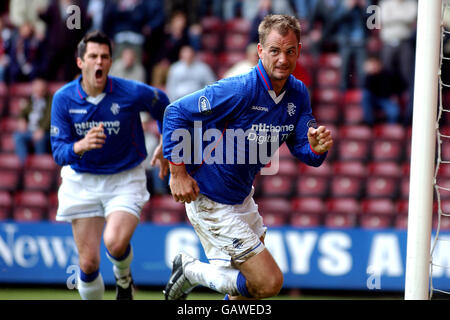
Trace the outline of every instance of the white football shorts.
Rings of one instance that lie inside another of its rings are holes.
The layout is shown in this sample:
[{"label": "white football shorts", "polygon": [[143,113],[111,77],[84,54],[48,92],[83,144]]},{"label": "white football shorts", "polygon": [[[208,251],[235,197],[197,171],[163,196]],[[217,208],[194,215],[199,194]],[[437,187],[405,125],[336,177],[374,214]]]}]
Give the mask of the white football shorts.
[{"label": "white football shorts", "polygon": [[253,200],[254,189],[241,205],[230,205],[218,203],[201,194],[200,194],[196,200],[190,203],[186,203],[186,209],[188,217],[191,223],[200,239],[206,255],[210,263],[227,267],[239,265],[265,249],[264,243],[259,240],[264,238],[267,229],[258,211],[258,207]]},{"label": "white football shorts", "polygon": [[143,206],[148,200],[150,196],[146,186],[145,167],[141,164],[134,168],[115,174],[103,174],[77,173],[69,166],[64,166],[61,170],[62,183],[59,188],[58,195],[58,208],[56,218],[57,221],[66,221],[70,222],[75,219],[94,217],[102,217],[106,218],[110,213],[117,211],[125,211],[135,216],[140,220],[140,214]]}]

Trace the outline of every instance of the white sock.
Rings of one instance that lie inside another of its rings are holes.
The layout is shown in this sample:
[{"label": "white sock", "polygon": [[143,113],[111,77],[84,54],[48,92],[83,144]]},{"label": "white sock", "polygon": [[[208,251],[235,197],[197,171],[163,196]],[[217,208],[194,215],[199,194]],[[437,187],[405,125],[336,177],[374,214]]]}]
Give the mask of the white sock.
[{"label": "white sock", "polygon": [[119,258],[113,257],[107,250],[106,254],[108,258],[113,264],[113,271],[115,276],[117,280],[117,284],[123,287],[123,288],[127,288],[131,280],[130,275],[130,266],[133,259],[133,249],[129,246],[125,255]]},{"label": "white sock", "polygon": [[78,281],[78,290],[82,300],[102,300],[103,298],[105,289],[103,279],[101,273],[98,273],[98,275],[94,280],[87,282],[83,281],[79,276]]},{"label": "white sock", "polygon": [[218,292],[235,296],[240,295],[237,285],[237,279],[240,272],[236,269],[229,267],[218,266],[198,261],[196,261],[185,266],[185,275],[191,284],[194,285],[200,284]]}]

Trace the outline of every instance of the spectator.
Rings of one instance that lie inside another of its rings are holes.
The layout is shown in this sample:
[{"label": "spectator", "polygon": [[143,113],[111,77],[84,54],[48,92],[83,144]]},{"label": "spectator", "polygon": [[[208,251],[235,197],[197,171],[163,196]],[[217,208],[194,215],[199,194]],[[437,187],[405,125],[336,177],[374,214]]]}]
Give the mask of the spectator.
[{"label": "spectator", "polygon": [[318,0],[294,0],[295,11],[297,16],[300,20],[308,20],[311,16],[313,13],[313,11]]},{"label": "spectator", "polygon": [[313,7],[311,16],[308,23],[310,31],[310,36],[312,43],[311,51],[314,55],[318,55],[324,52],[332,52],[337,50],[337,44],[335,35],[331,34],[326,37],[323,36],[323,31],[332,29],[329,26],[331,22],[330,13],[334,12],[339,8],[341,0],[317,0]]},{"label": "spectator", "polygon": [[266,15],[271,14],[273,13],[272,6],[272,1],[270,0],[260,0],[258,4],[257,12],[252,20],[249,38],[249,43],[258,43],[259,41],[258,27],[259,25]]},{"label": "spectator", "polygon": [[0,16],[0,82],[5,82],[6,80],[6,71],[9,64],[9,57],[6,51],[7,46],[8,42],[11,37],[12,33],[12,30],[4,26],[4,18],[3,20]]},{"label": "spectator", "polygon": [[100,30],[104,29],[103,28],[103,20],[105,11],[105,7],[106,5],[105,0],[86,0],[87,14],[87,15],[92,22],[89,31]]},{"label": "spectator", "polygon": [[203,87],[216,81],[216,77],[210,67],[205,63],[196,59],[195,52],[191,46],[184,46],[180,51],[180,60],[171,65],[171,66],[168,72],[166,91],[170,101],[174,101],[186,95],[203,88]]},{"label": "spectator", "polygon": [[[356,80],[353,84],[360,89],[364,78],[364,63],[366,59],[366,49],[367,29],[366,25],[367,17],[366,9],[367,5],[366,0],[345,0],[339,5],[337,9],[331,13],[330,22],[327,27],[323,32],[322,37],[327,38],[332,34],[336,34],[336,38],[339,52],[342,60],[341,73],[341,90],[344,91],[352,87],[352,82],[350,79],[354,73],[356,74]],[[356,64],[352,67],[356,72],[351,72],[352,60]]]},{"label": "spectator", "polygon": [[[251,21],[255,18],[259,9],[261,2],[265,2],[267,0],[246,0],[244,1],[240,1],[242,9],[241,16],[245,19]],[[293,9],[292,5],[290,4],[291,0],[277,0],[275,1],[269,1],[272,9],[273,13],[280,14],[295,15],[295,11]]]},{"label": "spectator", "polygon": [[25,162],[30,152],[29,146],[32,145],[36,154],[44,154],[49,152],[49,146],[50,138],[49,134],[51,109],[51,97],[49,93],[47,83],[44,79],[36,78],[32,83],[32,94],[28,101],[23,101],[24,107],[20,115],[18,123],[17,130],[14,134],[15,150],[22,163]]},{"label": "spectator", "polygon": [[105,14],[103,21],[103,30],[113,41],[115,45],[114,58],[120,55],[124,46],[132,45],[136,51],[138,60],[142,60],[143,56],[143,50],[146,40],[154,31],[162,26],[164,22],[164,14],[162,2],[158,0],[149,1],[137,0],[119,0],[115,1],[106,1]]},{"label": "spectator", "polygon": [[[79,72],[75,62],[75,56],[77,45],[85,33],[89,28],[91,22],[88,17],[82,0],[51,0],[47,10],[40,15],[41,19],[46,23],[47,27],[45,42],[46,47],[45,66],[48,80],[53,81],[67,81],[72,80]],[[67,28],[68,17],[74,13],[67,9],[72,5],[76,5],[80,10],[80,19],[76,19],[80,22],[80,28]]]},{"label": "spectator", "polygon": [[171,64],[178,61],[181,47],[190,44],[188,30],[186,14],[181,11],[175,11],[172,15],[164,31],[164,41],[160,43],[158,49],[155,53],[154,58],[156,62],[153,68],[151,82],[153,86],[160,87],[164,87],[166,83],[168,70]]},{"label": "spectator", "polygon": [[233,76],[246,73],[250,71],[253,67],[257,65],[259,58],[257,50],[257,45],[256,43],[252,43],[247,46],[246,51],[246,59],[235,64],[228,70],[224,73],[224,78]]},{"label": "spectator", "polygon": [[405,102],[407,115],[405,121],[409,121],[412,114],[414,71],[415,47],[414,43],[415,35],[415,29],[417,14],[417,0],[381,0],[379,4],[381,9],[381,18],[382,26],[380,31],[380,35],[382,42],[382,58],[383,64],[392,74],[397,76],[403,85],[397,93],[401,98],[406,91],[409,102]]},{"label": "spectator", "polygon": [[23,24],[28,23],[32,25],[35,32],[36,37],[40,40],[44,40],[46,31],[46,26],[45,22],[40,19],[39,13],[45,11],[49,4],[49,0],[35,0],[31,1],[27,0],[9,0],[9,19],[12,25],[16,28],[20,28]]},{"label": "spectator", "polygon": [[9,62],[6,71],[6,79],[9,83],[29,81],[33,80],[42,70],[42,60],[44,56],[43,48],[43,44],[36,36],[34,32],[33,26],[30,22],[25,22],[13,33],[11,38],[5,43],[5,51],[8,57]]},{"label": "spectator", "polygon": [[125,47],[122,51],[120,58],[115,60],[112,65],[110,72],[110,75],[132,80],[134,80],[142,82],[146,82],[146,76],[145,69],[143,65],[137,58],[134,49],[129,47]]},{"label": "spectator", "polygon": [[391,73],[384,69],[381,61],[378,57],[372,56],[367,59],[364,66],[366,74],[363,91],[362,105],[364,120],[368,125],[372,125],[376,122],[375,110],[380,109],[385,113],[388,123],[397,123],[400,115],[400,106],[391,98],[395,91],[395,88],[398,83]]}]

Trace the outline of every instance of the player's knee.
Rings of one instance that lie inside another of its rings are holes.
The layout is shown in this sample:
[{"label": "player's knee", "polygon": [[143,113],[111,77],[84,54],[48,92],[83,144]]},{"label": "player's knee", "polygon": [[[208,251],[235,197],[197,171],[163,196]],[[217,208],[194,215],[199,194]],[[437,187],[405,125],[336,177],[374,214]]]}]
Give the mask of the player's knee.
[{"label": "player's knee", "polygon": [[98,270],[100,265],[100,262],[98,258],[96,257],[84,258],[80,257],[79,261],[80,269],[86,274],[90,274]]},{"label": "player's knee", "polygon": [[129,243],[123,243],[119,241],[113,237],[109,237],[105,236],[104,239],[105,246],[111,256],[115,257],[119,257],[124,255],[128,247]]},{"label": "player's knee", "polygon": [[259,283],[255,284],[249,284],[249,291],[252,296],[257,299],[260,299],[272,297],[278,295],[282,287],[283,283],[283,276],[281,272],[275,272],[265,279]]}]

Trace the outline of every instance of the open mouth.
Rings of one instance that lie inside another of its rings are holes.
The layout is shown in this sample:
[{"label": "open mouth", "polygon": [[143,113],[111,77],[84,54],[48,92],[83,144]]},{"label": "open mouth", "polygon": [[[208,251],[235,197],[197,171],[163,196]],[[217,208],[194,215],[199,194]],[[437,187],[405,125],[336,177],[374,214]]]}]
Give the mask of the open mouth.
[{"label": "open mouth", "polygon": [[95,78],[97,79],[101,79],[103,75],[103,71],[99,69],[97,70],[96,70],[95,74]]}]

